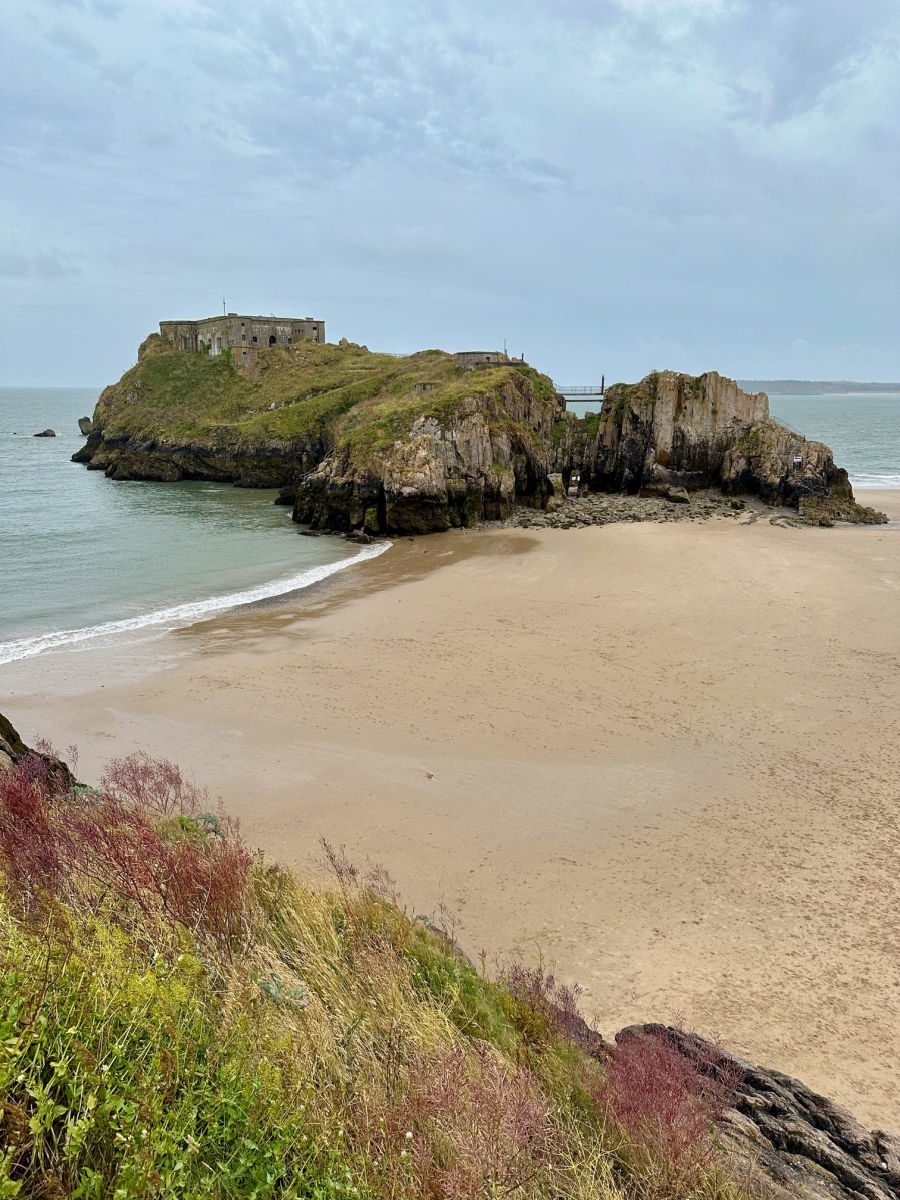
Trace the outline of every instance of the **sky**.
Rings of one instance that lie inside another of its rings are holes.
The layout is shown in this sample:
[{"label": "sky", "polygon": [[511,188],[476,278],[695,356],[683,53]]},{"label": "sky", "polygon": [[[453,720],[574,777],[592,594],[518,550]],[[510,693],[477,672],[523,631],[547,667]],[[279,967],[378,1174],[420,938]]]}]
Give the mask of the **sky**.
[{"label": "sky", "polygon": [[639,378],[652,369],[716,370],[735,377],[900,379],[900,8],[895,0],[422,0],[215,0],[0,0],[0,384],[105,385],[133,363],[138,343],[163,320],[234,312],[321,317],[328,335],[398,353],[436,346],[452,350],[509,348],[564,384]]}]

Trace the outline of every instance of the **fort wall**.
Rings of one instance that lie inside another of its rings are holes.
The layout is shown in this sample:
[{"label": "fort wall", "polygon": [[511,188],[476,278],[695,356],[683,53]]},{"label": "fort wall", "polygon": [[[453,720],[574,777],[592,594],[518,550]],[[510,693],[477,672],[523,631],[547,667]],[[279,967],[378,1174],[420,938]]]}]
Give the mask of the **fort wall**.
[{"label": "fort wall", "polygon": [[230,349],[236,362],[247,361],[252,350],[267,346],[291,346],[302,341],[325,342],[325,322],[312,317],[303,318],[252,316],[232,313],[191,321],[160,321],[160,335],[180,349],[197,351],[205,349],[214,356]]}]

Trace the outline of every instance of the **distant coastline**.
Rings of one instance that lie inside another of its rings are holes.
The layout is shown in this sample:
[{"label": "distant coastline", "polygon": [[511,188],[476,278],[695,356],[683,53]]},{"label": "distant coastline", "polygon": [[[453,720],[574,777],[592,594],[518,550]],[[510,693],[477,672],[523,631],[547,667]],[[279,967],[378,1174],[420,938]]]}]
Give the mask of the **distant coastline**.
[{"label": "distant coastline", "polygon": [[762,391],[772,394],[791,395],[818,395],[868,393],[891,393],[900,392],[900,382],[865,382],[841,380],[819,381],[784,379],[739,379],[738,384],[742,389],[751,393]]}]

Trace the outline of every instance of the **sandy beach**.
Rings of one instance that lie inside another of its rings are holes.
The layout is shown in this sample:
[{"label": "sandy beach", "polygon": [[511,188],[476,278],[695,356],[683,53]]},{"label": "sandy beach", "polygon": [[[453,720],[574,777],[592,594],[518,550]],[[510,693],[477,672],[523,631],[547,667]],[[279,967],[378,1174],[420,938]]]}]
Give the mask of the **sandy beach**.
[{"label": "sandy beach", "polygon": [[791,529],[747,519],[661,525],[629,524],[573,530],[465,532],[398,542],[390,552],[282,605],[239,613],[141,643],[58,652],[0,667],[1,708],[25,734],[81,747],[80,775],[93,779],[104,759],[140,748],[176,759],[240,816],[247,839],[284,861],[308,866],[320,836],[345,845],[352,859],[384,863],[412,910],[430,914],[442,902],[459,917],[458,940],[471,955],[538,957],[584,988],[583,1008],[605,1034],[636,1021],[678,1019],[756,1061],[784,1070],[849,1107],[865,1124],[900,1128],[900,491],[859,494],[893,517],[888,528]]}]

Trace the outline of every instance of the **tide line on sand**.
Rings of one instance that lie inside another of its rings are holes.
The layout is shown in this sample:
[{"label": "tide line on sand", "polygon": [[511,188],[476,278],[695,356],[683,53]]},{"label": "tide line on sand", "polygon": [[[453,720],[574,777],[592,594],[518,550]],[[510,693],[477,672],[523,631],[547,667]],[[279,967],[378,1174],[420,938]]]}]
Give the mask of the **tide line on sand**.
[{"label": "tide line on sand", "polygon": [[381,542],[364,548],[354,555],[338,562],[316,566],[296,574],[235,592],[183,603],[136,616],[79,628],[55,631],[0,643],[0,664],[28,658],[48,650],[75,644],[99,637],[110,636],[156,626],[184,626],[231,609],[273,598],[307,588],[342,570],[376,557],[391,547],[391,542]]}]

